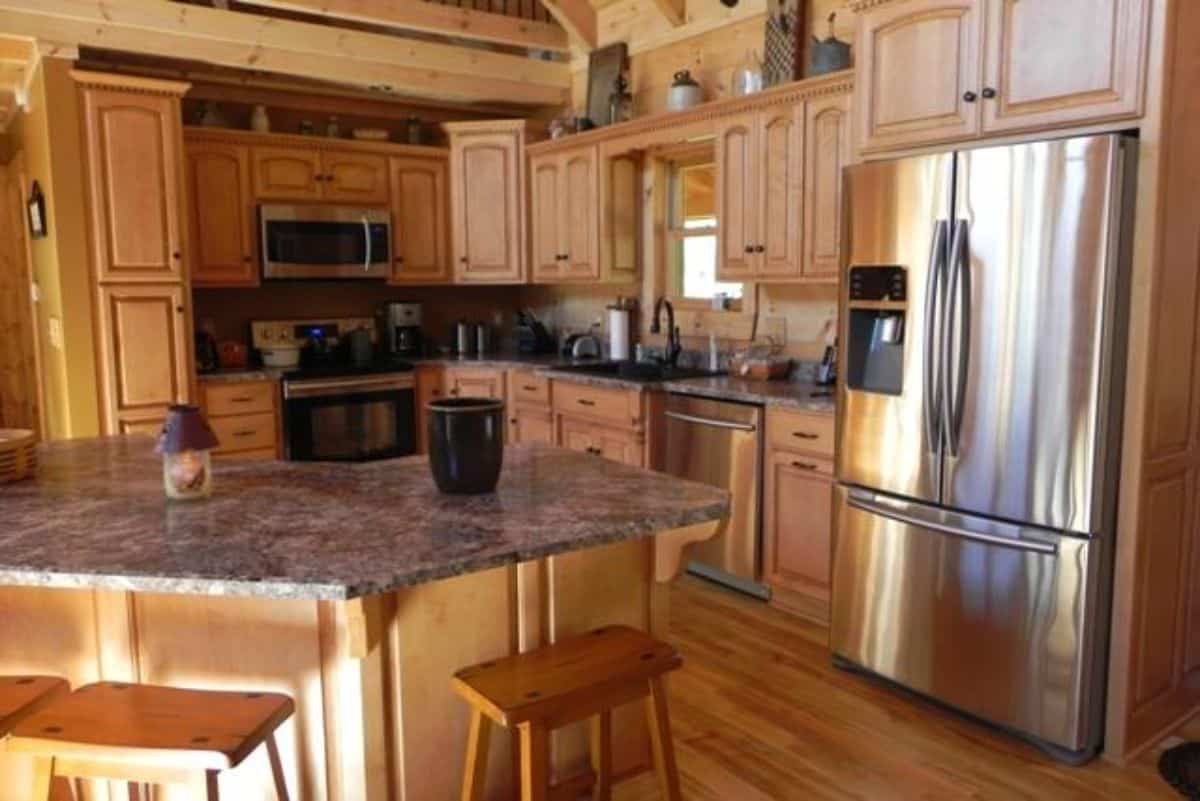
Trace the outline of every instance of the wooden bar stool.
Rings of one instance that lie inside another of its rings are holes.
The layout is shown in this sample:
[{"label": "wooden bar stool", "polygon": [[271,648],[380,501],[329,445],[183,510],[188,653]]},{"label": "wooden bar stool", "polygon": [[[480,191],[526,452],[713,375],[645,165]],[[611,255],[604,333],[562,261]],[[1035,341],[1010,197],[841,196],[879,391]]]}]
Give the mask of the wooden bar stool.
[{"label": "wooden bar stool", "polygon": [[55,699],[68,693],[70,689],[69,683],[62,678],[43,676],[0,676],[0,740],[4,739],[18,723]]},{"label": "wooden bar stool", "polygon": [[680,801],[680,792],[662,675],[683,665],[675,648],[627,626],[609,626],[539,649],[462,669],[453,677],[454,688],[473,706],[461,801],[479,801],[483,796],[491,721],[519,731],[521,801],[544,801],[557,793],[549,784],[549,731],[591,717],[591,757],[595,780],[592,797],[597,801],[611,801],[611,712],[615,706],[647,697],[647,712],[661,795],[669,801]]},{"label": "wooden bar stool", "polygon": [[241,763],[259,744],[266,744],[278,801],[289,799],[275,737],[276,730],[294,711],[294,702],[286,695],[255,692],[214,692],[120,683],[90,684],[48,703],[16,725],[7,744],[10,751],[29,754],[37,760],[33,800],[46,800],[54,776],[129,781],[131,799],[137,799],[137,783],[193,785],[202,801],[218,801],[218,774]]}]

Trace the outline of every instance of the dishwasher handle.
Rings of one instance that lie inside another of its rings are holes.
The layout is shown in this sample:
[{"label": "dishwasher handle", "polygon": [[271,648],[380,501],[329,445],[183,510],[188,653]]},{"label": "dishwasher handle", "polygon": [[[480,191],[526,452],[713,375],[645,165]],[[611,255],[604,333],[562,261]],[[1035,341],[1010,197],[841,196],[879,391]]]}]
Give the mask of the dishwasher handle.
[{"label": "dishwasher handle", "polygon": [[672,411],[665,411],[665,416],[672,419],[695,424],[725,429],[749,432],[757,431],[756,425],[703,417]]}]

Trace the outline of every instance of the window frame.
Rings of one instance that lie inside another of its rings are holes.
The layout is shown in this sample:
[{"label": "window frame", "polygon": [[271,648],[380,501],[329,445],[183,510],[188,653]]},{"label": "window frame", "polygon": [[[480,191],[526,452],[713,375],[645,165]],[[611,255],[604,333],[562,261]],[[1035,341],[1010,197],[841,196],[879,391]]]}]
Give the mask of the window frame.
[{"label": "window frame", "polygon": [[[693,152],[665,158],[668,206],[664,228],[665,294],[676,308],[713,311],[711,300],[707,299],[686,297],[683,293],[683,243],[686,238],[705,236],[718,236],[719,220],[716,225],[702,228],[686,228],[684,220],[682,182],[678,178],[682,170],[703,165],[712,165],[715,173],[716,167],[715,154],[710,146],[703,152]],[[742,298],[728,299],[724,312],[741,314],[744,307],[744,298],[751,289],[746,282],[727,282],[742,284]]]}]

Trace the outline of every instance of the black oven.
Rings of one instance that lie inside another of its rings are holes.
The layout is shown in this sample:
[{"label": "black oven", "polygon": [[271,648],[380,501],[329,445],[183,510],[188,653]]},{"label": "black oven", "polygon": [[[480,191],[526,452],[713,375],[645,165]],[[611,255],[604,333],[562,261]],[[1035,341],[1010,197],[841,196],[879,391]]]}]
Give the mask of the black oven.
[{"label": "black oven", "polygon": [[285,378],[283,383],[285,440],[287,459],[301,461],[367,461],[409,455],[415,453],[415,384],[413,374],[409,373],[377,373],[346,376]]}]

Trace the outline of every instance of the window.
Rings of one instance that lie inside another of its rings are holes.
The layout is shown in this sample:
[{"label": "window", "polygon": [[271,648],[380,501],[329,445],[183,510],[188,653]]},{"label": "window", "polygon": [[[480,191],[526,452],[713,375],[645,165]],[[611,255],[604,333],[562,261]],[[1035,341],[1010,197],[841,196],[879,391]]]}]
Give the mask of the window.
[{"label": "window", "polygon": [[716,277],[717,261],[717,222],[715,210],[715,165],[710,161],[696,162],[672,162],[671,169],[671,212],[668,232],[671,282],[670,293],[677,298],[709,301],[720,292],[735,302],[742,298],[743,284],[718,281]]}]

